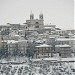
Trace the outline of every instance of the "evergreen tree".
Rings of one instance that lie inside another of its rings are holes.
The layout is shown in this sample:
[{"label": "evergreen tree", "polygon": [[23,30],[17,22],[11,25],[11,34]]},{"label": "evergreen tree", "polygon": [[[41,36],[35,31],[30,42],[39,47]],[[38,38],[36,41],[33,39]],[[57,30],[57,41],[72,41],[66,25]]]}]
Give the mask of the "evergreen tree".
[{"label": "evergreen tree", "polygon": [[8,48],[6,42],[5,44],[3,43],[2,47],[0,49],[0,58],[3,58],[6,57],[4,58],[8,57]]},{"label": "evergreen tree", "polygon": [[35,53],[35,42],[31,42],[33,43],[29,43],[26,51],[26,56],[28,57],[32,57],[32,59]]}]

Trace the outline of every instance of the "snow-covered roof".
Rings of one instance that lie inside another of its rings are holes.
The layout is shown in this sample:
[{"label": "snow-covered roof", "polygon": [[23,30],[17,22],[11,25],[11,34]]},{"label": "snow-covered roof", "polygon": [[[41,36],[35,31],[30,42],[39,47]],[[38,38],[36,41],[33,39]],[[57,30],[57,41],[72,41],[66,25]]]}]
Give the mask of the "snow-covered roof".
[{"label": "snow-covered roof", "polygon": [[36,43],[42,43],[42,41],[41,40],[37,40]]},{"label": "snow-covered roof", "polygon": [[40,61],[44,60],[45,61],[57,61],[66,62],[71,61],[75,61],[75,58],[41,58],[39,59],[32,59],[32,61]]},{"label": "snow-covered roof", "polygon": [[52,36],[50,37],[48,38],[56,38]]},{"label": "snow-covered roof", "polygon": [[44,34],[40,34],[38,35],[42,35]]},{"label": "snow-covered roof", "polygon": [[8,26],[6,27],[10,26],[10,24],[6,24],[4,25],[0,25],[1,26],[6,26],[4,27]]},{"label": "snow-covered roof", "polygon": [[55,28],[51,27],[43,27],[46,29],[51,29],[55,30]]},{"label": "snow-covered roof", "polygon": [[71,36],[74,37],[75,37],[75,35]]},{"label": "snow-covered roof", "polygon": [[49,37],[58,37],[60,36],[55,34],[53,35],[49,35]]},{"label": "snow-covered roof", "polygon": [[52,61],[57,61],[57,58],[45,58],[42,60],[46,60],[47,62],[47,60]]},{"label": "snow-covered roof", "polygon": [[12,25],[20,25],[20,22],[19,24],[15,23],[16,24],[9,24]]},{"label": "snow-covered roof", "polygon": [[41,45],[35,47],[53,47],[51,45],[43,44]]},{"label": "snow-covered roof", "polygon": [[55,30],[58,31],[67,31],[65,30]]},{"label": "snow-covered roof", "polygon": [[18,42],[27,42],[27,40],[18,40]]},{"label": "snow-covered roof", "polygon": [[39,58],[41,59],[32,59],[32,61],[41,61],[43,59]]},{"label": "snow-covered roof", "polygon": [[7,44],[14,43],[18,43],[18,41],[12,40],[5,40],[2,42],[7,42]]},{"label": "snow-covered roof", "polygon": [[53,27],[43,27],[46,29],[51,29]]},{"label": "snow-covered roof", "polygon": [[71,32],[67,35],[73,36],[75,34],[72,34]]},{"label": "snow-covered roof", "polygon": [[36,30],[32,27],[30,27],[29,30]]},{"label": "snow-covered roof", "polygon": [[21,35],[16,35],[18,34],[14,35],[15,37],[19,37]]},{"label": "snow-covered roof", "polygon": [[7,42],[7,44],[9,44],[13,43],[11,44],[16,43],[23,42],[27,42],[27,40],[17,40],[19,41],[11,40],[5,40],[2,42]]},{"label": "snow-covered roof", "polygon": [[64,61],[62,62],[66,61],[64,62],[71,61],[75,61],[75,58],[62,58],[59,60],[57,61]]},{"label": "snow-covered roof", "polygon": [[55,45],[55,47],[72,47],[69,45],[65,44],[63,45]]},{"label": "snow-covered roof", "polygon": [[75,38],[58,38],[55,40],[60,41],[75,41]]},{"label": "snow-covered roof", "polygon": [[18,31],[22,31],[24,30],[20,30]]},{"label": "snow-covered roof", "polygon": [[14,33],[16,32],[11,32],[9,35],[13,37],[18,34]]}]

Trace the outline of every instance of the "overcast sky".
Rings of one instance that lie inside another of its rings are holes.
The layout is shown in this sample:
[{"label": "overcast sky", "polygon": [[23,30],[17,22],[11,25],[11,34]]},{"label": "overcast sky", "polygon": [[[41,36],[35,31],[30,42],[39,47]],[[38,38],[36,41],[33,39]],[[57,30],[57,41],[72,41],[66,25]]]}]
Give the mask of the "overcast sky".
[{"label": "overcast sky", "polygon": [[21,23],[21,24],[26,22],[26,19],[29,19],[29,14],[30,16],[31,10],[34,14],[35,18],[38,18],[41,11],[43,13],[44,17],[44,23],[47,24],[51,24],[49,23],[53,24],[57,25],[56,26],[61,28],[62,29],[73,29],[74,27],[74,0],[0,0],[0,25],[8,23],[15,23],[13,24],[17,23]]},{"label": "overcast sky", "polygon": [[75,0],[74,1],[74,30],[75,28]]}]

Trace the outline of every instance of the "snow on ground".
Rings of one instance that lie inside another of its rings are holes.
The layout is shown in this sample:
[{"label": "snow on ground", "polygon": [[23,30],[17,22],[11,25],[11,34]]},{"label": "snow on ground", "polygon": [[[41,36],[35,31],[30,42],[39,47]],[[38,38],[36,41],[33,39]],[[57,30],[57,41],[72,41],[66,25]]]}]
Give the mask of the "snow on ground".
[{"label": "snow on ground", "polygon": [[[8,61],[4,59],[0,60],[1,64],[0,62],[0,75],[75,75],[75,66],[74,68],[75,63],[72,61],[75,61],[75,58],[43,58],[34,60],[36,59],[30,59],[32,62],[29,61],[29,59],[24,57],[23,60],[25,61],[20,61],[18,60],[22,60],[21,56],[20,58],[16,58],[17,61],[15,62],[19,62],[15,64],[16,63],[12,64],[8,62]],[[36,61],[40,62],[40,63],[36,63],[38,64],[35,63],[31,63],[35,61]],[[57,62],[52,62],[50,61],[55,61],[53,60],[58,60]],[[12,62],[16,61],[14,59],[13,57],[13,61],[11,60]],[[62,61],[60,62],[59,63],[59,59]],[[42,60],[43,62],[41,64],[41,62]],[[45,62],[48,61],[47,63]],[[73,62],[68,62],[71,61]],[[64,61],[66,62],[63,62]],[[8,63],[10,64],[7,64]],[[39,64],[39,67],[38,65]]]}]

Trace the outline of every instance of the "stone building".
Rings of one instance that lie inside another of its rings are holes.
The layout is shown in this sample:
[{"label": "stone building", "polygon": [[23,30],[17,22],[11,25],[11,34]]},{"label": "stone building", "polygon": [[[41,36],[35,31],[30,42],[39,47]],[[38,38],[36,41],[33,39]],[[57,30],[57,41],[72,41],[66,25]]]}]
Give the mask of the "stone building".
[{"label": "stone building", "polygon": [[63,58],[70,57],[71,57],[72,50],[71,52],[71,46],[66,44],[63,45],[55,45],[55,49],[57,53],[58,52],[60,57],[65,57]]},{"label": "stone building", "polygon": [[44,31],[51,33],[51,34],[55,33],[56,27],[56,25],[44,25]]},{"label": "stone building", "polygon": [[52,50],[52,46],[51,45],[43,44],[42,45],[36,46],[35,45],[37,57],[50,57],[51,55]]},{"label": "stone building", "polygon": [[38,30],[43,30],[44,26],[44,21],[43,23],[44,19],[43,21],[43,16],[42,12],[39,16],[39,19],[34,19],[34,14],[32,12],[30,15],[30,19],[28,20],[26,20],[26,24],[28,25],[28,29],[31,30],[35,30],[40,31]]},{"label": "stone building", "polygon": [[58,38],[57,37],[56,42],[57,45],[62,44],[62,45],[67,44],[71,46],[72,48],[75,44],[73,43],[75,43],[75,39],[73,38]]},{"label": "stone building", "polygon": [[20,53],[21,54],[25,54],[26,52],[27,44],[27,40],[21,40],[17,41],[13,40],[5,40],[6,44],[7,42],[8,49],[8,53],[12,54],[11,55],[15,52],[17,52],[19,54]]}]

